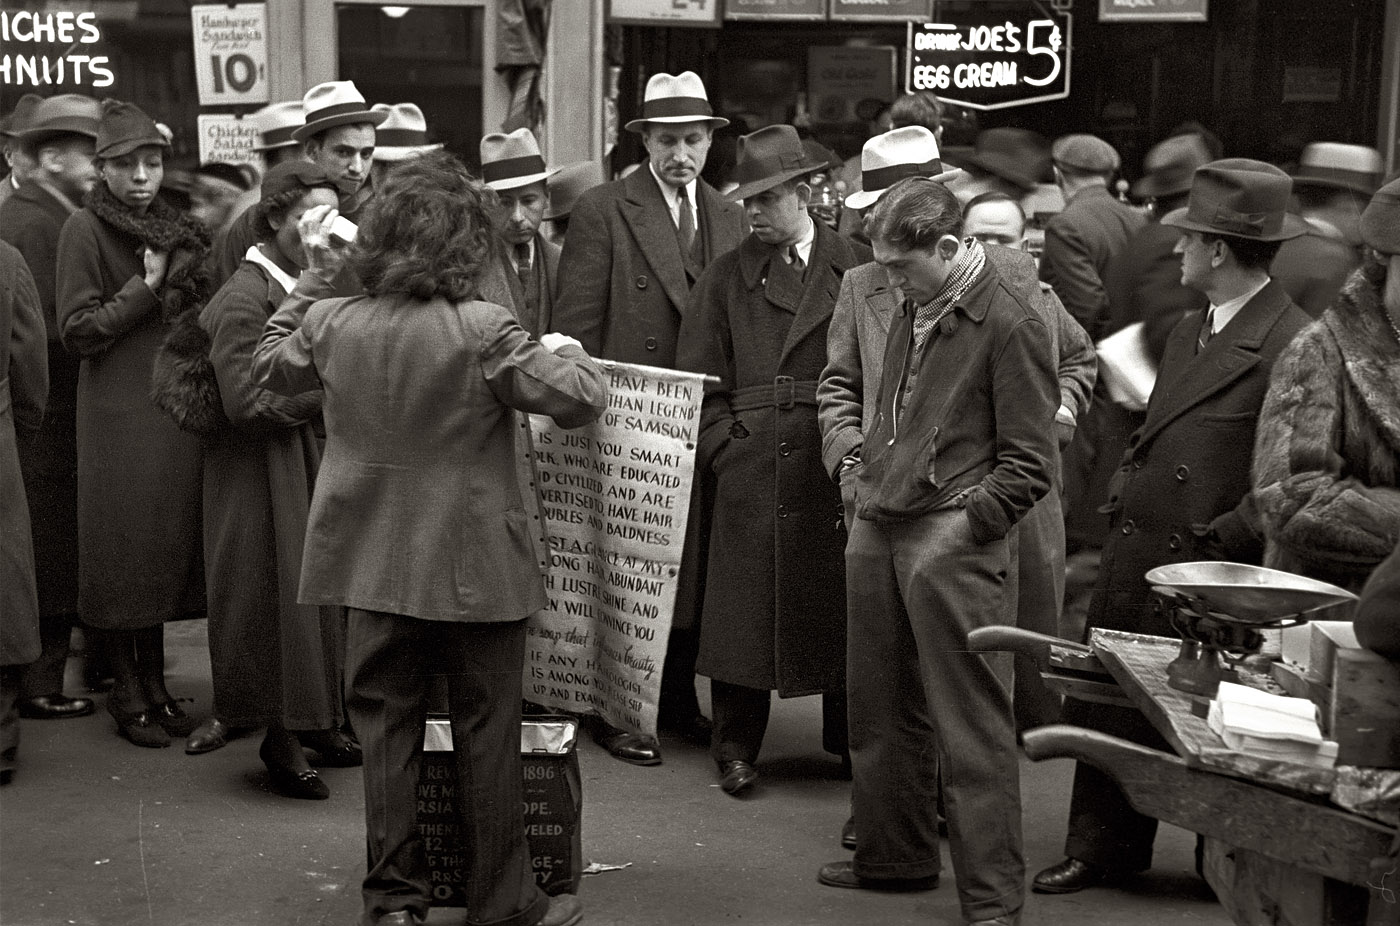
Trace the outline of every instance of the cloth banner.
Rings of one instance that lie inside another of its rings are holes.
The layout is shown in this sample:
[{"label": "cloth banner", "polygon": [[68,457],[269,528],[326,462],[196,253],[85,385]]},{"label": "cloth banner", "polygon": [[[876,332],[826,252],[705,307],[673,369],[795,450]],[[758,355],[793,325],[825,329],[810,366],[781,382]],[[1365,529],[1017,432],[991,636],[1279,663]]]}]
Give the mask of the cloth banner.
[{"label": "cloth banner", "polygon": [[600,361],[610,372],[609,408],[598,421],[584,428],[564,431],[546,417],[531,416],[539,489],[549,535],[550,570],[546,578],[549,606],[528,620],[524,698],[553,708],[599,715],[618,728],[655,736],[661,675],[675,601],[692,486],[704,379],[701,375],[651,367]]}]

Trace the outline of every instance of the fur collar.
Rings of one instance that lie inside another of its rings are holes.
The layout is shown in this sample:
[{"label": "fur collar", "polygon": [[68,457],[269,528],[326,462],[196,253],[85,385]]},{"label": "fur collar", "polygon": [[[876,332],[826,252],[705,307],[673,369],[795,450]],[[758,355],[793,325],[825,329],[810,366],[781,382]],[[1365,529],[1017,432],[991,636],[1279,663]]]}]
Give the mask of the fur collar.
[{"label": "fur collar", "polygon": [[84,204],[99,220],[118,231],[135,238],[154,251],[170,253],[170,259],[160,296],[163,317],[168,323],[187,310],[199,310],[210,296],[212,279],[207,266],[210,249],[210,233],[197,220],[156,198],[144,214],[138,214],[116,199],[103,182],[98,182],[87,195]]},{"label": "fur collar", "polygon": [[1364,406],[1388,444],[1400,454],[1400,341],[1385,318],[1381,283],[1369,280],[1363,267],[1351,275],[1333,304],[1321,317],[1321,322],[1335,339],[1344,361],[1345,374],[1362,400]]}]

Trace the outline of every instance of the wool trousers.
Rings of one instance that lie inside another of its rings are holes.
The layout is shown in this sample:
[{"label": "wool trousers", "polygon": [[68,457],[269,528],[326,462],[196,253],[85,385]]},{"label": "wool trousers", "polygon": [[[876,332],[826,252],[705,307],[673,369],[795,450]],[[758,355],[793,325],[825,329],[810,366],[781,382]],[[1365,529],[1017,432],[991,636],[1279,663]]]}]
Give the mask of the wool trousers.
[{"label": "wool trousers", "polygon": [[[711,679],[711,703],[714,726],[710,754],[717,763],[732,761],[756,763],[770,716],[771,690],[758,689]],[[847,716],[848,706],[844,690],[822,693],[822,733],[823,749],[841,757],[848,752]]]},{"label": "wool trousers", "polygon": [[978,545],[964,511],[954,508],[892,525],[854,519],[846,551],[848,607],[848,688],[854,819],[860,843],[853,860],[854,873],[866,879],[928,877],[940,871],[937,800],[940,771],[954,869],[963,916],[971,920],[1014,914],[1023,906],[1025,870],[1022,845],[1018,755],[1012,717],[1012,663],[1009,655],[970,653],[966,635],[974,628],[1004,622],[1006,589],[1016,545],[1014,536]]},{"label": "wool trousers", "polygon": [[[1036,503],[1014,528],[1017,535],[1017,591],[1013,621],[1018,628],[1053,636],[1058,634],[1064,591],[1065,561],[1065,529],[1059,491],[1053,487],[1050,492]],[[1039,672],[1045,667],[1028,656],[1016,655],[1015,660],[1014,713],[1017,731],[1057,722],[1061,707],[1061,698],[1045,686]]]},{"label": "wool trousers", "polygon": [[457,777],[456,808],[462,843],[468,923],[474,926],[531,926],[545,916],[549,899],[536,887],[523,817],[523,769],[520,752],[520,711],[525,638],[525,622],[473,623],[422,620],[406,616],[350,608],[348,621],[347,708],[363,747],[367,853],[367,873],[362,886],[365,925],[370,926],[383,914],[407,909],[420,919],[426,916],[431,896],[425,849],[416,827],[417,796],[426,716],[435,682],[445,682]]}]

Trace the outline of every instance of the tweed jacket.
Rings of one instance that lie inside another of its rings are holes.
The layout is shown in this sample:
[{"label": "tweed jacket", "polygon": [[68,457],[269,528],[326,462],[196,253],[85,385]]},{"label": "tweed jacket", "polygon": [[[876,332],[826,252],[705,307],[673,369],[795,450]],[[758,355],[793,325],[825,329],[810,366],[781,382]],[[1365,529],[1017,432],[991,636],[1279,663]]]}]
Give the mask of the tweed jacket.
[{"label": "tweed jacket", "polygon": [[1063,211],[1048,222],[1040,271],[1041,278],[1052,286],[1073,316],[1096,342],[1102,337],[1110,315],[1108,295],[1103,282],[1110,259],[1124,248],[1129,237],[1145,224],[1145,218],[1140,211],[1119,201],[1105,187],[1095,186],[1081,190],[1071,197]]},{"label": "tweed jacket", "polygon": [[1265,566],[1301,573],[1358,591],[1372,569],[1400,543],[1400,344],[1385,320],[1380,287],[1358,271],[1350,277],[1335,303],[1297,336],[1277,361],[1259,421],[1253,464],[1255,494],[1265,533]]},{"label": "tweed jacket", "polygon": [[[531,270],[538,285],[539,299],[538,310],[533,318],[520,317],[521,324],[535,338],[552,330],[553,305],[558,285],[561,248],[537,232],[534,238],[534,259]],[[523,316],[526,303],[525,292],[509,258],[502,254],[502,268],[506,275],[513,305],[517,308],[517,316]],[[509,245],[502,245],[503,250],[509,251]]]},{"label": "tweed jacket", "polygon": [[1263,548],[1258,516],[1250,489],[1250,462],[1258,419],[1275,361],[1309,319],[1272,280],[1197,354],[1196,341],[1203,314],[1189,313],[1171,333],[1143,425],[1133,435],[1110,490],[1110,532],[1103,551],[1100,579],[1090,603],[1087,625],[1169,636],[1174,634],[1167,620],[1155,610],[1154,596],[1143,577],[1148,570],[1168,563],[1216,559],[1252,564],[1261,563]]},{"label": "tweed jacket", "polygon": [[[644,165],[628,177],[588,190],[574,206],[561,259],[553,319],[555,330],[577,338],[589,354],[612,360],[670,368],[674,366],[678,333],[691,286],[665,199],[652,172]],[[702,180],[696,183],[697,231],[704,246],[700,269],[739,244],[746,233],[742,207],[727,201]]]},{"label": "tweed jacket", "polygon": [[290,297],[270,319],[252,360],[253,383],[288,396],[322,387],[327,441],[309,513],[299,599],[303,604],[338,605],[434,620],[488,622],[519,620],[546,605],[545,589],[531,541],[532,531],[515,465],[516,411],[549,415],[562,427],[578,427],[601,416],[607,402],[606,376],[580,349],[567,345],[554,354],[532,339],[506,307],[484,302],[419,301],[391,295],[322,299],[303,311],[304,302]]}]

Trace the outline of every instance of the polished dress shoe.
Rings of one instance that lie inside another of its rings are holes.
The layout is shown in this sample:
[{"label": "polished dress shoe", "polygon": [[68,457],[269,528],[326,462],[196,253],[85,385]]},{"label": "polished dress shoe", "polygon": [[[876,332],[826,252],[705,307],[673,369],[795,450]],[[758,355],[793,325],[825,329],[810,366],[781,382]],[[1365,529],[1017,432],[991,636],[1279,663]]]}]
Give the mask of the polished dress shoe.
[{"label": "polished dress shoe", "polygon": [[583,906],[576,896],[569,894],[550,896],[548,908],[543,918],[538,922],[537,926],[573,926],[581,921],[583,914]]},{"label": "polished dress shoe", "polygon": [[1005,914],[992,918],[973,920],[968,921],[968,926],[1019,926],[1020,918],[1018,913],[1014,914]]},{"label": "polished dress shoe", "polygon": [[725,793],[736,796],[747,791],[757,782],[759,775],[753,765],[741,760],[727,760],[718,763],[720,775],[720,787]]},{"label": "polished dress shoe", "polygon": [[846,849],[854,851],[858,846],[854,820],[853,815],[847,819],[843,826],[840,839],[841,846]]},{"label": "polished dress shoe", "polygon": [[198,727],[201,722],[186,713],[176,701],[172,699],[151,709],[152,717],[165,731],[169,736],[182,738],[190,736]]},{"label": "polished dress shoe", "polygon": [[86,716],[94,712],[95,704],[92,699],[69,697],[60,692],[20,700],[18,710],[21,717],[27,719],[65,719]]},{"label": "polished dress shoe", "polygon": [[1100,883],[1106,878],[1107,872],[1098,866],[1075,858],[1066,858],[1061,862],[1043,870],[1036,875],[1032,883],[1032,890],[1037,893],[1050,894],[1064,894],[1077,892]]},{"label": "polished dress shoe", "polygon": [[382,915],[376,919],[376,926],[421,926],[422,920],[409,911],[401,910]]},{"label": "polished dress shoe", "polygon": [[185,750],[186,754],[193,755],[205,754],[224,747],[234,731],[218,717],[210,717],[196,728],[189,736],[186,742]]},{"label": "polished dress shoe", "polygon": [[317,764],[321,766],[343,768],[363,766],[362,748],[358,742],[338,730],[320,730],[318,731],[298,731],[295,736],[302,745],[314,751],[317,755]]},{"label": "polished dress shoe", "polygon": [[628,763],[641,766],[652,766],[661,764],[662,758],[658,743],[653,739],[634,733],[610,727],[606,727],[595,736],[595,741],[615,758]]},{"label": "polished dress shoe", "polygon": [[119,734],[135,745],[150,748],[161,748],[170,746],[170,737],[157,720],[154,711],[150,709],[139,711],[126,711],[116,707],[110,697],[107,703],[107,709],[116,722]]},{"label": "polished dress shoe", "polygon": [[[268,740],[265,739],[259,750],[259,755],[268,771],[270,780],[274,787],[286,796],[307,800],[323,800],[329,798],[330,794],[329,788],[320,778],[317,772],[311,769],[299,770],[285,764],[276,757],[275,749],[270,750]],[[301,748],[293,740],[293,748]]]},{"label": "polished dress shoe", "polygon": [[708,717],[698,713],[679,718],[670,718],[660,721],[659,726],[663,732],[673,734],[695,745],[708,747],[711,743],[713,731],[713,723]]},{"label": "polished dress shoe", "polygon": [[845,888],[893,892],[912,892],[933,890],[938,886],[939,878],[937,874],[920,878],[864,878],[854,874],[852,861],[840,861],[821,866],[818,873],[818,881],[824,885]]}]

